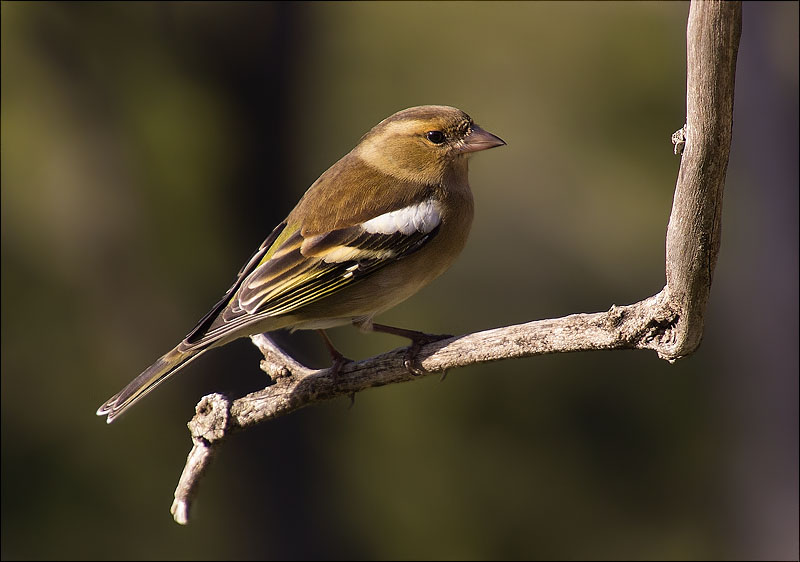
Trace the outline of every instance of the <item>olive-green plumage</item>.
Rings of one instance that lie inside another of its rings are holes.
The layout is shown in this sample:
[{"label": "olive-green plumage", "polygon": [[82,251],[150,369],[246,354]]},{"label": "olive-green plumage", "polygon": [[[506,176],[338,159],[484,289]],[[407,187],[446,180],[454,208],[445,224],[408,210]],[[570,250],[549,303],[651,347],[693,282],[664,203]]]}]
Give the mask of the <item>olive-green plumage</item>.
[{"label": "olive-green plumage", "polygon": [[281,329],[320,329],[351,323],[370,330],[373,317],[403,301],[445,271],[460,253],[467,239],[473,215],[473,200],[469,185],[467,158],[471,153],[505,144],[501,139],[477,127],[466,113],[448,106],[423,106],[406,109],[385,119],[364,135],[357,146],[318,178],[282,223],[278,225],[240,272],[234,285],[177,347],[167,353],[98,409],[97,415],[106,415],[109,423],[156,386],[205,351],[241,337]]}]

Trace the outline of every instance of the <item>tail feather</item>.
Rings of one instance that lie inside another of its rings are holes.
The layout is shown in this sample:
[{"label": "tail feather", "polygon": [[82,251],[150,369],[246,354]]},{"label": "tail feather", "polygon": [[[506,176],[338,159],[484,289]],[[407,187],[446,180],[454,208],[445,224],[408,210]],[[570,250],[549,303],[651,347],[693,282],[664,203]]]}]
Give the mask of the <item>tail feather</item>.
[{"label": "tail feather", "polygon": [[186,351],[180,351],[176,348],[161,357],[118,393],[105,402],[95,413],[99,416],[107,415],[107,423],[110,423],[161,383],[197,357],[208,348],[195,349]]}]

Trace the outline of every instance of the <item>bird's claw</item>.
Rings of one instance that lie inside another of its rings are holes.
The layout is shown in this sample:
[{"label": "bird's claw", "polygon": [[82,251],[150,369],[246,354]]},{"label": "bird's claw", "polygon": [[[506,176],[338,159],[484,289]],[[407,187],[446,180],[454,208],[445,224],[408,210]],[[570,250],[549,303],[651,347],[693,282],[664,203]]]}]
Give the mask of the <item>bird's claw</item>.
[{"label": "bird's claw", "polygon": [[343,366],[348,363],[352,361],[352,360],[338,353],[337,356],[333,357],[333,362],[329,368],[328,373],[332,380],[336,380],[338,378]]},{"label": "bird's claw", "polygon": [[412,376],[420,376],[429,372],[417,361],[417,356],[422,347],[430,343],[453,337],[452,335],[440,334],[428,334],[420,332],[412,338],[412,344],[408,347],[404,356],[404,366]]}]

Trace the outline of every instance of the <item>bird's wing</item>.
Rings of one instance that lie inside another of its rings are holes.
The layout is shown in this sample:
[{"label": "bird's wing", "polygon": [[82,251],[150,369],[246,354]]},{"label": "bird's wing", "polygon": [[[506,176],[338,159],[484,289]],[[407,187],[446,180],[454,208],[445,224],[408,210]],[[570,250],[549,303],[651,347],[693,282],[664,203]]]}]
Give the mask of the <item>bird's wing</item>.
[{"label": "bird's wing", "polygon": [[378,270],[419,250],[437,234],[441,220],[441,207],[436,199],[427,199],[419,203],[386,213],[362,223],[318,234],[303,234],[301,229],[287,230],[285,223],[276,228],[240,273],[236,281],[223,298],[200,322],[183,342],[192,347],[202,346],[219,339],[243,326],[268,318],[290,313],[350,286]]},{"label": "bird's wing", "polygon": [[246,277],[255,270],[273,246],[280,243],[280,238],[286,227],[286,222],[282,222],[269,235],[238,273],[235,281],[222,298],[197,324],[184,339],[183,344],[187,347],[195,347],[204,337],[206,333],[215,320],[228,305]]}]

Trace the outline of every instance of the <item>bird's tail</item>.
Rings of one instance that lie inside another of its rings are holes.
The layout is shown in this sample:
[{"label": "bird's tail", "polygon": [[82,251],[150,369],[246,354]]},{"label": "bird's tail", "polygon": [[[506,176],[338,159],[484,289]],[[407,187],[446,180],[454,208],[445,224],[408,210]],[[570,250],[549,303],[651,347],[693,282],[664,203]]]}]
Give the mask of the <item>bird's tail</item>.
[{"label": "bird's tail", "polygon": [[104,403],[96,412],[98,416],[107,415],[107,424],[111,422],[162,382],[171,376],[209,348],[208,347],[198,348],[181,351],[179,346],[164,355],[144,371],[124,388]]}]

